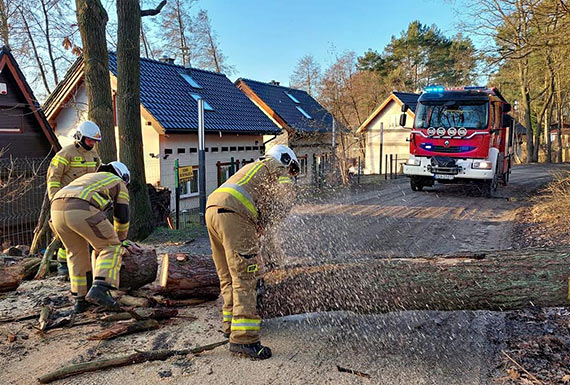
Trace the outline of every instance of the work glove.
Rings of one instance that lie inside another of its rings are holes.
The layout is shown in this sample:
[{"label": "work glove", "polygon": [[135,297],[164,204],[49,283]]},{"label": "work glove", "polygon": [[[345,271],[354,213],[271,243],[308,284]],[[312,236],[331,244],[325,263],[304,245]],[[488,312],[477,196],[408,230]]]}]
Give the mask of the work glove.
[{"label": "work glove", "polygon": [[129,252],[135,254],[140,253],[142,252],[142,248],[137,244],[136,243],[129,240],[125,240],[122,242],[122,246],[126,248]]}]

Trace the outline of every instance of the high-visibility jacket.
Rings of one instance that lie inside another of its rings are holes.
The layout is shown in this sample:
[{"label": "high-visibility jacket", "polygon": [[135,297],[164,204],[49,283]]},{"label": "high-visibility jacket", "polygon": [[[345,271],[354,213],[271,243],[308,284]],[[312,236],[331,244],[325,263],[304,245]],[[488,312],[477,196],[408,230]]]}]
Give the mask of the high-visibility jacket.
[{"label": "high-visibility jacket", "polygon": [[59,190],[67,185],[72,181],[88,173],[95,173],[101,162],[100,158],[95,148],[91,150],[87,150],[81,146],[77,141],[62,148],[52,159],[49,166],[47,174],[47,180],[48,196],[51,201]]},{"label": "high-visibility jacket", "polygon": [[233,211],[251,220],[262,228],[269,223],[280,219],[289,211],[295,198],[295,192],[293,182],[288,173],[288,169],[275,159],[270,157],[248,164],[239,170],[223,184],[209,195],[206,207],[216,206]]},{"label": "high-visibility jacket", "polygon": [[124,181],[114,174],[107,172],[98,172],[84,175],[76,179],[55,194],[54,201],[59,199],[72,198],[80,199],[88,202],[93,206],[103,211],[113,207],[114,227],[120,240],[126,239],[129,227],[129,195],[127,187]]}]

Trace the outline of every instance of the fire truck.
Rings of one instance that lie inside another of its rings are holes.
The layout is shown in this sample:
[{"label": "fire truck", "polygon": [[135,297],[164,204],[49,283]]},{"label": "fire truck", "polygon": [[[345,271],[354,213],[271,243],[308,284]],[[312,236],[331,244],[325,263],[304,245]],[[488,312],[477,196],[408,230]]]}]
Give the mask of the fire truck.
[{"label": "fire truck", "polygon": [[[410,186],[413,191],[420,191],[426,186],[433,186],[435,182],[444,184],[453,183],[475,183],[486,196],[492,196],[496,191],[499,183],[507,185],[513,161],[513,138],[512,119],[509,114],[511,107],[496,88],[474,87],[446,88],[438,86],[425,87],[419,98],[415,111],[415,119],[410,135],[410,155],[404,167],[404,174],[410,178]],[[405,126],[408,106],[403,104],[400,126]]]}]

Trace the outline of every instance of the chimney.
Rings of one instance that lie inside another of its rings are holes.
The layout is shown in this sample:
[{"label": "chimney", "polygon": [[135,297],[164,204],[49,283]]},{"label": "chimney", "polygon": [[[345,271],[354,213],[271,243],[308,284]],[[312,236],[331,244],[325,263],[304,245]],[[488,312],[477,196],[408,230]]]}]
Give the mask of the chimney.
[{"label": "chimney", "polygon": [[280,84],[281,83],[275,80],[271,80],[269,83],[270,85],[274,85],[279,86]]},{"label": "chimney", "polygon": [[159,61],[165,63],[170,64],[174,64],[175,59],[173,58],[171,58],[166,55],[162,55],[159,59]]}]

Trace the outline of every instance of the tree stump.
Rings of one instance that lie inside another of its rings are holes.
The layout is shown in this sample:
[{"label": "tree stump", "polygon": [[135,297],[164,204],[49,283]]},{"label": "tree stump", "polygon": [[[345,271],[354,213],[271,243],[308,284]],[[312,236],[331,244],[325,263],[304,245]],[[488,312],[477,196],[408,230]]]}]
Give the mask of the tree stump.
[{"label": "tree stump", "polygon": [[154,249],[142,248],[140,252],[134,253],[123,247],[122,250],[122,264],[120,272],[120,279],[119,284],[121,290],[135,290],[147,284],[154,282],[156,278],[158,269],[158,263],[156,251]]},{"label": "tree stump", "polygon": [[177,253],[173,254],[165,254],[162,258],[162,263],[159,282],[159,286],[155,289],[157,293],[167,297],[179,299],[195,298],[214,299],[218,297],[220,293],[220,285],[216,270],[211,256],[199,255],[189,255],[182,253]]}]

